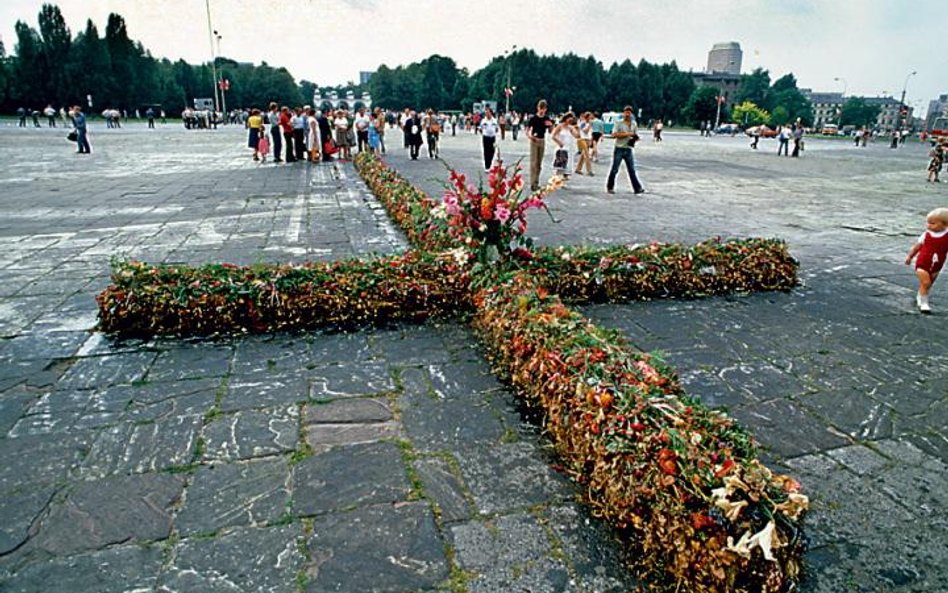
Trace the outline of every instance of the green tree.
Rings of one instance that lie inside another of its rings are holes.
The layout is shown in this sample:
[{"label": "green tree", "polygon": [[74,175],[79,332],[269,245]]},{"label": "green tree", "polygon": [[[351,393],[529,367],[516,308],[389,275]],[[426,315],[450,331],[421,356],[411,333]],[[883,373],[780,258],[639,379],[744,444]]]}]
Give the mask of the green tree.
[{"label": "green tree", "polygon": [[745,101],[732,109],[732,118],[735,122],[740,123],[746,126],[753,126],[770,123],[770,114],[765,110],[750,101]]},{"label": "green tree", "polygon": [[777,105],[774,109],[771,115],[771,122],[775,125],[783,125],[789,123],[792,118],[787,108],[782,105]]},{"label": "green tree", "polygon": [[793,74],[787,74],[774,82],[770,90],[770,102],[773,107],[772,114],[777,115],[776,107],[783,107],[787,113],[788,121],[795,121],[799,119],[806,125],[812,124],[813,118],[812,103],[798,90],[796,80]]},{"label": "green tree", "polygon": [[38,17],[40,33],[42,40],[40,59],[44,69],[43,77],[42,100],[62,106],[66,101],[66,97],[70,85],[67,73],[67,66],[72,42],[71,35],[59,8],[50,4],[43,4]]},{"label": "green tree", "polygon": [[135,52],[135,46],[128,36],[126,25],[123,18],[115,13],[110,13],[108,17],[105,36],[105,42],[111,61],[111,84],[109,89],[104,89],[107,102],[103,107],[110,107],[126,109],[131,108],[136,96],[136,85],[134,80]]},{"label": "green tree", "polygon": [[696,87],[692,77],[689,73],[680,71],[674,61],[662,66],[665,85],[663,94],[665,109],[659,116],[668,121],[676,121],[680,119],[683,110]]},{"label": "green tree", "polygon": [[[714,122],[717,114],[717,99],[719,91],[716,87],[703,85],[696,88],[690,96],[686,105],[683,110],[682,115],[687,122],[691,125],[697,127],[701,122],[708,121]],[[726,120],[722,111],[722,121]]]},{"label": "green tree", "polygon": [[865,126],[871,126],[875,124],[882,107],[878,105],[868,105],[864,99],[859,97],[850,97],[842,107],[842,112],[840,118],[841,125],[851,125],[860,127]]},{"label": "green tree", "polygon": [[17,55],[13,63],[11,89],[14,100],[19,102],[18,106],[31,106],[42,99],[43,83],[42,43],[38,33],[31,27],[21,21],[17,21],[15,28],[17,39],[15,50]]},{"label": "green tree", "polygon": [[770,98],[770,78],[769,71],[758,68],[751,73],[741,75],[739,86],[733,97],[734,101],[738,104],[746,102],[751,102],[766,110],[770,110],[772,107],[769,102]]},{"label": "green tree", "polygon": [[88,18],[85,30],[78,34],[72,46],[68,68],[68,76],[72,83],[68,99],[71,104],[78,103],[88,108],[86,98],[91,95],[95,101],[94,106],[99,105],[99,101],[105,98],[104,94],[111,85],[111,63],[108,51],[103,41],[99,36],[98,31],[92,20]]},{"label": "green tree", "polygon": [[638,71],[631,61],[627,59],[620,64],[613,63],[608,72],[607,79],[606,105],[603,110],[606,111],[621,110],[625,105],[634,103],[638,95],[639,83]]}]

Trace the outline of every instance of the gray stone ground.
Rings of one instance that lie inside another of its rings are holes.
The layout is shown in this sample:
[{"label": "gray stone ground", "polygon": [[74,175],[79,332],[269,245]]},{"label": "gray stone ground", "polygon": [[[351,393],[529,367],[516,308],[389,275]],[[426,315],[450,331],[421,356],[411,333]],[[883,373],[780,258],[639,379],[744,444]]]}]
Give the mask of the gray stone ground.
[{"label": "gray stone ground", "polygon": [[[152,133],[135,124],[123,130],[92,129],[93,156],[78,157],[59,131],[0,128],[0,584],[0,591],[169,592],[615,592],[635,586],[608,531],[574,502],[576,489],[554,471],[536,427],[522,421],[510,392],[492,376],[468,328],[454,323],[365,332],[115,343],[95,332],[95,294],[107,284],[110,256],[188,263],[300,261],[399,251],[407,246],[348,164],[274,166],[250,162],[241,129],[191,133],[170,124]],[[944,287],[935,285],[935,315],[923,318],[912,309],[914,279],[902,260],[930,208],[948,201],[948,187],[924,183],[924,147],[850,149],[848,143],[811,139],[801,160],[778,158],[771,142],[752,153],[744,140],[671,133],[662,145],[642,144],[636,153],[647,196],[603,193],[606,164],[598,163],[595,178],[578,177],[551,199],[561,224],[536,214],[530,232],[546,244],[700,240],[716,234],[783,236],[801,262],[804,285],[791,293],[586,307],[585,312],[604,325],[620,328],[638,348],[663,350],[689,389],[713,406],[725,406],[755,433],[769,462],[798,476],[812,496],[810,573],[802,592],[940,591],[946,586],[948,356],[944,352]],[[397,132],[388,134],[390,163],[432,192],[445,169],[434,161],[408,162]],[[441,154],[469,174],[478,170],[476,137],[444,138]],[[500,143],[509,161],[527,149],[524,141]]]}]

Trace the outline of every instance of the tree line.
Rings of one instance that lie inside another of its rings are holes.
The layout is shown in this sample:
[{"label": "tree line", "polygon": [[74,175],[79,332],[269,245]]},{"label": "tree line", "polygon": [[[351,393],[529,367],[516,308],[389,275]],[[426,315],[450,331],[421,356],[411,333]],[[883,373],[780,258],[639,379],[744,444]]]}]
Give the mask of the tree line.
[{"label": "tree line", "polygon": [[[572,53],[540,56],[528,48],[493,58],[487,65],[471,74],[448,57],[437,55],[402,67],[380,66],[367,84],[325,88],[305,79],[297,83],[285,68],[243,63],[220,57],[215,62],[219,79],[226,78],[230,84],[226,97],[227,107],[264,106],[269,100],[288,105],[310,104],[314,92],[371,92],[373,104],[394,109],[406,107],[469,111],[475,101],[494,100],[505,106],[505,89],[510,88],[509,109],[525,112],[532,111],[538,98],[546,98],[554,112],[577,110],[611,111],[630,103],[641,111],[641,120],[661,119],[690,124],[715,119],[717,87],[696,86],[691,73],[679,69],[675,62],[663,64],[627,60],[605,67],[592,56],[583,58]],[[103,37],[90,18],[82,32],[72,36],[57,5],[43,4],[38,16],[38,30],[21,21],[17,21],[15,55],[7,56],[0,42],[0,108],[8,112],[22,106],[39,110],[47,104],[58,106],[78,104],[88,107],[87,97],[92,97],[94,111],[107,108],[132,110],[156,104],[173,113],[191,104],[194,98],[211,97],[215,83],[210,62],[194,66],[181,60],[155,59],[142,44],[129,38],[123,17],[110,13]],[[770,84],[768,71],[759,69],[743,77],[735,101],[752,101],[778,119],[812,119],[812,110],[791,73]],[[731,117],[725,105],[722,122]]]}]

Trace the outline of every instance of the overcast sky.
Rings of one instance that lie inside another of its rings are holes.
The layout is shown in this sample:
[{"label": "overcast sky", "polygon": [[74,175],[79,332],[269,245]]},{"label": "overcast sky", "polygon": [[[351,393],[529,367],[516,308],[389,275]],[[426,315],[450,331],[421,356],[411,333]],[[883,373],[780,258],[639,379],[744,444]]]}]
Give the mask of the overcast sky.
[{"label": "overcast sky", "polygon": [[[359,70],[374,71],[381,63],[392,67],[420,60],[434,53],[449,56],[472,72],[514,45],[542,53],[593,55],[605,65],[628,58],[660,63],[675,60],[682,69],[703,70],[709,50],[715,42],[738,41],[744,51],[743,72],[762,67],[770,71],[772,80],[790,71],[795,74],[801,87],[873,96],[885,93],[899,98],[909,72],[918,71],[907,83],[907,102],[926,112],[928,101],[948,92],[948,58],[944,46],[948,2],[940,0],[515,0],[209,0],[213,27],[221,33],[220,54],[241,61],[285,66],[295,77],[330,86],[358,80]],[[91,17],[103,35],[108,13],[115,12],[125,17],[130,37],[141,42],[156,56],[196,63],[209,60],[212,53],[205,0],[61,0],[57,2],[74,36]],[[42,0],[1,0],[0,5],[0,33],[9,54],[15,50],[14,22],[24,20],[35,28]]]}]

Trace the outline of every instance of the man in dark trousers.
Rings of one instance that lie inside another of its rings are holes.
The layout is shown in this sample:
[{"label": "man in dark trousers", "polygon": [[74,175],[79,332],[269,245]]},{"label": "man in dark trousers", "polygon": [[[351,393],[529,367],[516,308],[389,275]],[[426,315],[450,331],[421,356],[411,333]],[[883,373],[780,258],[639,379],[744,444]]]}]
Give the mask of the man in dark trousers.
[{"label": "man in dark trousers", "polygon": [[410,150],[410,156],[412,160],[417,160],[420,150],[423,143],[421,129],[422,131],[422,124],[421,119],[415,111],[411,111],[409,117],[405,122],[404,127],[404,131],[406,142]]},{"label": "man in dark trousers", "polygon": [[287,106],[283,106],[280,113],[279,122],[283,134],[285,150],[285,161],[288,163],[297,161],[294,155],[293,140],[293,128],[291,124],[291,117],[289,108]]},{"label": "man in dark trousers", "polygon": [[539,187],[539,180],[545,148],[545,135],[553,126],[553,120],[547,116],[547,102],[541,99],[538,103],[536,113],[529,119],[526,129],[527,135],[530,142],[530,183],[531,191],[537,191]]},{"label": "man in dark trousers", "polygon": [[623,108],[623,118],[615,121],[612,135],[615,139],[615,143],[612,166],[607,179],[607,193],[614,194],[615,179],[621,164],[625,163],[635,195],[646,193],[637,177],[634,166],[633,146],[638,137],[636,124],[633,118],[633,107],[630,105]]},{"label": "man in dark trousers", "polygon": [[276,103],[270,102],[267,116],[270,129],[274,158],[274,162],[278,163],[282,161],[281,155],[282,149],[282,131],[280,125],[280,112]]},{"label": "man in dark trousers", "polygon": [[317,123],[320,136],[323,140],[324,145],[320,147],[321,158],[325,163],[333,160],[332,156],[325,148],[326,143],[332,143],[332,128],[328,119],[324,113],[320,111],[317,117]]}]

